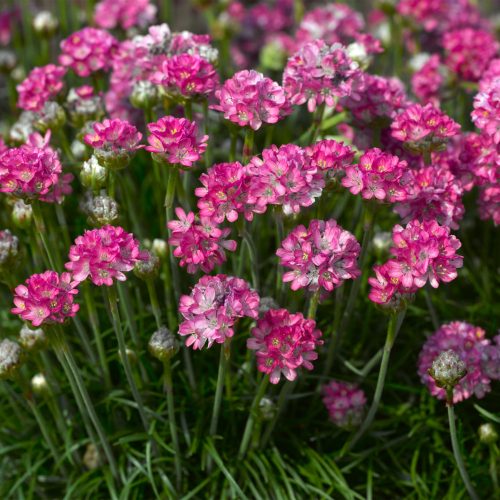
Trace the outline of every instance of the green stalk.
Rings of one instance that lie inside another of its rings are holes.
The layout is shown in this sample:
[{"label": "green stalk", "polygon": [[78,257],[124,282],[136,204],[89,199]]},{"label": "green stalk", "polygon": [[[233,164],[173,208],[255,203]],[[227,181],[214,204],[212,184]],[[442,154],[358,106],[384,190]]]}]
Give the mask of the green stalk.
[{"label": "green stalk", "polygon": [[314,293],[311,297],[309,303],[308,311],[307,315],[307,319],[315,319],[320,296],[320,290],[318,290],[314,292]]},{"label": "green stalk", "polygon": [[335,295],[334,318],[332,332],[330,340],[329,347],[325,364],[323,374],[326,377],[330,371],[333,364],[334,359],[338,344],[339,330],[339,326],[342,315],[341,312],[341,308],[343,300],[344,290],[344,286],[339,286],[335,291]]},{"label": "green stalk", "polygon": [[453,452],[460,474],[468,493],[472,500],[478,500],[479,498],[473,487],[466,469],[460,450],[459,441],[458,443],[455,421],[454,406],[452,401],[453,397],[451,395],[451,402],[447,403],[449,427]]},{"label": "green stalk", "polygon": [[219,363],[217,382],[212,415],[209,431],[210,438],[216,435],[217,431],[223,392],[225,375],[230,355],[230,347],[229,340],[225,340],[227,341],[221,345]]},{"label": "green stalk", "polygon": [[33,221],[34,219],[36,230],[41,239],[44,250],[48,260],[49,265],[51,266],[52,270],[57,270],[57,266],[55,264],[55,260],[51,251],[50,247],[46,238],[46,232],[45,227],[41,213],[40,206],[38,201],[34,201],[32,205]]},{"label": "green stalk", "polygon": [[259,290],[258,260],[256,248],[252,238],[248,230],[244,229],[242,236],[243,238],[243,243],[247,246],[250,258],[250,262],[249,262],[252,279],[252,285],[255,290]]},{"label": "green stalk", "polygon": [[[323,120],[326,104],[322,103],[317,107],[313,117],[313,122],[310,129],[309,140],[309,144],[313,144],[316,140],[321,129],[321,125]],[[332,107],[335,109],[335,106]]]},{"label": "green stalk", "polygon": [[245,137],[242,154],[242,163],[247,164],[250,159],[252,155],[254,143],[254,135],[255,135],[254,131],[251,127],[247,127],[245,133]]}]

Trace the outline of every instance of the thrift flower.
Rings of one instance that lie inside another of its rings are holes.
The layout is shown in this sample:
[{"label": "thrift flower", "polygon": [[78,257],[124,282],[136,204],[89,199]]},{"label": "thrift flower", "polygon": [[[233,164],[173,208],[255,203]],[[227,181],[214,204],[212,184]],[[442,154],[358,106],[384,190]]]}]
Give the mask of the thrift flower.
[{"label": "thrift flower", "polygon": [[346,429],[350,429],[360,425],[365,410],[366,398],[363,390],[355,384],[335,380],[331,380],[330,382],[322,387],[323,401],[332,422],[339,427]]},{"label": "thrift flower", "polygon": [[117,27],[127,30],[136,26],[142,28],[154,21],[157,9],[155,5],[151,4],[149,0],[135,0],[131,2],[130,0],[102,0],[95,5],[94,19],[95,25],[104,29],[113,29]]}]

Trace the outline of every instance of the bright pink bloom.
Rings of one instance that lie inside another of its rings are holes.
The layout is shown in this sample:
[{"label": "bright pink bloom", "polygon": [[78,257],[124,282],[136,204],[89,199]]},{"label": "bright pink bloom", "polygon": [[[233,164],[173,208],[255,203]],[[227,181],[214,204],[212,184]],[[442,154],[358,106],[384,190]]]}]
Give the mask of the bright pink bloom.
[{"label": "bright pink bloom", "polygon": [[500,76],[497,79],[493,80],[490,86],[475,96],[473,106],[474,108],[471,115],[473,121],[476,127],[480,129],[484,134],[492,138],[495,144],[500,144]]},{"label": "bright pink bloom", "polygon": [[342,185],[348,188],[352,194],[356,194],[361,193],[362,197],[366,199],[370,199],[374,198],[380,201],[386,201],[391,203],[407,199],[407,190],[404,184],[408,168],[407,161],[402,161],[396,156],[384,153],[379,148],[372,148],[362,155],[357,165],[349,166],[345,168],[345,176],[342,180]]},{"label": "bright pink bloom", "polygon": [[274,145],[262,151],[262,158],[254,157],[248,166],[248,172],[251,177],[247,200],[249,204],[253,205],[253,210],[258,213],[264,213],[269,205],[282,205],[284,214],[298,213],[301,207],[306,207],[312,205],[315,199],[320,196],[325,183],[322,173],[312,163],[304,150],[298,146],[291,144],[278,147]]},{"label": "bright pink bloom", "polygon": [[350,429],[361,424],[362,418],[365,410],[366,398],[363,390],[355,384],[344,382],[337,380],[332,380],[322,387],[323,402],[333,423],[341,428]]},{"label": "bright pink bloom", "polygon": [[453,393],[453,402],[457,403],[473,396],[481,399],[490,389],[491,378],[483,367],[483,359],[487,361],[495,356],[495,347],[485,336],[484,330],[465,322],[456,321],[443,325],[431,336],[427,339],[420,353],[418,363],[418,373],[422,381],[428,388],[431,394],[441,399],[446,399],[446,391],[442,388],[437,387],[435,381],[428,373],[434,359],[442,352],[450,349],[454,351],[466,365],[467,373],[465,377],[461,379],[455,387]]},{"label": "bright pink bloom", "polygon": [[41,111],[45,103],[50,99],[56,96],[63,89],[63,78],[66,73],[67,69],[53,64],[34,68],[23,82],[16,87],[19,97],[17,106],[22,109],[32,111]]},{"label": "bright pink bloom", "polygon": [[7,9],[0,11],[0,45],[7,46],[10,42],[12,37],[12,33],[14,24],[18,22],[20,13],[18,8],[14,8],[10,9]]},{"label": "bright pink bloom", "polygon": [[48,145],[51,135],[49,130],[43,138],[39,133],[31,134],[27,143],[17,148],[11,148],[0,156],[0,192],[12,193],[16,196],[30,198],[46,195],[49,191],[58,181],[62,168],[58,154]]},{"label": "bright pink bloom", "polygon": [[62,204],[66,196],[72,194],[73,190],[71,184],[74,179],[74,175],[71,173],[66,173],[61,175],[60,175],[57,183],[53,185],[47,194],[40,196],[40,200],[44,202],[49,203]]},{"label": "bright pink bloom", "polygon": [[146,146],[146,150],[156,154],[161,158],[172,164],[178,164],[189,168],[195,162],[199,160],[207,147],[208,135],[198,138],[198,131],[196,123],[183,118],[176,118],[172,116],[166,116],[161,118],[156,122],[148,124],[148,129],[151,134],[148,137],[149,146]]},{"label": "bright pink bloom", "polygon": [[62,41],[60,45],[62,53],[59,57],[59,62],[62,66],[71,67],[78,76],[85,77],[99,70],[106,70],[110,68],[113,54],[117,47],[117,40],[110,34],[104,30],[87,27],[73,33],[69,37]]},{"label": "bright pink bloom", "polygon": [[34,274],[26,280],[24,285],[20,285],[15,288],[14,302],[15,306],[10,312],[19,315],[24,321],[30,321],[33,326],[37,327],[43,324],[58,323],[63,323],[68,317],[74,317],[80,306],[74,303],[74,297],[78,292],[77,287],[80,282],[72,280],[71,274],[66,272],[59,274],[54,271],[49,270],[41,274]]},{"label": "bright pink bloom", "polygon": [[346,145],[342,142],[338,142],[330,139],[326,139],[317,142],[305,150],[310,159],[311,165],[315,167],[319,170],[326,173],[330,176],[342,171],[349,165],[350,165],[354,157],[355,153],[352,148]]},{"label": "bright pink bloom", "polygon": [[439,106],[439,95],[441,87],[444,81],[444,78],[439,55],[434,54],[423,64],[421,68],[412,75],[411,82],[412,91],[419,100],[424,103],[430,102],[435,106]]},{"label": "bright pink bloom", "polygon": [[290,112],[290,106],[286,98],[283,88],[277,83],[254,70],[245,70],[237,73],[231,78],[225,81],[223,85],[215,94],[220,103],[212,108],[222,112],[225,118],[241,126],[248,126],[257,131],[265,123],[276,123]]},{"label": "bright pink bloom", "polygon": [[196,54],[185,53],[166,58],[161,65],[161,70],[154,73],[150,80],[154,83],[163,87],[168,95],[187,97],[202,96],[211,96],[218,86],[219,82],[218,75],[215,70],[214,66],[201,56]]},{"label": "bright pink bloom", "polygon": [[478,201],[480,218],[483,220],[492,220],[495,226],[500,226],[500,168],[497,168],[494,182],[486,184],[480,187]]},{"label": "bright pink bloom", "polygon": [[206,217],[196,217],[192,211],[186,214],[182,208],[176,208],[175,212],[179,220],[170,221],[167,226],[171,231],[171,235],[168,241],[168,244],[176,247],[172,254],[176,257],[180,259],[180,266],[187,266],[188,273],[194,273],[199,269],[206,273],[211,272],[216,265],[219,265],[226,261],[225,250],[231,251],[235,251],[237,246],[236,241],[224,239],[231,233],[230,228],[221,229],[210,219]]},{"label": "bright pink bloom", "polygon": [[328,106],[333,107],[338,97],[343,97],[350,94],[353,81],[359,74],[358,64],[352,61],[347,54],[345,47],[339,44],[329,46],[320,39],[303,45],[288,61],[283,74],[283,87],[291,104],[300,105],[306,103],[309,111],[313,112],[319,104],[324,103]]},{"label": "bright pink bloom", "polygon": [[400,278],[390,275],[390,268],[389,261],[381,265],[376,265],[372,268],[376,276],[367,278],[371,288],[368,295],[370,300],[384,308],[389,309],[393,311],[401,309],[407,297],[416,292],[416,288],[404,288]]},{"label": "bright pink bloom", "polygon": [[74,279],[81,282],[89,278],[97,286],[111,286],[114,279],[125,282],[126,278],[124,273],[132,270],[137,262],[144,258],[139,248],[139,243],[132,234],[125,232],[124,228],[106,225],[101,228],[92,230],[86,230],[83,235],[76,238],[75,243],[69,250],[69,262],[64,265],[71,272]]},{"label": "bright pink bloom", "polygon": [[302,225],[298,226],[283,240],[281,248],[276,251],[276,255],[280,258],[280,264],[292,270],[283,275],[283,282],[291,282],[291,289],[307,288],[310,292],[323,289],[329,292],[342,285],[346,279],[355,279],[361,274],[357,262],[360,251],[360,245],[352,234],[339,226],[335,220],[331,219],[327,221],[312,220],[307,228]]},{"label": "bright pink bloom", "polygon": [[136,26],[143,28],[154,21],[157,9],[155,5],[151,4],[149,0],[102,0],[95,6],[94,21],[99,28],[110,29],[120,27],[126,30]]},{"label": "bright pink bloom", "polygon": [[251,335],[247,342],[247,348],[256,351],[257,365],[258,370],[269,375],[271,384],[277,384],[280,380],[282,373],[289,382],[295,380],[298,368],[302,366],[309,370],[313,369],[312,361],[316,360],[318,356],[316,349],[323,344],[321,331],[317,329],[315,321],[311,319],[305,319],[301,313],[292,314],[285,309],[270,309],[258,320],[256,325],[251,331]]},{"label": "bright pink bloom", "polygon": [[219,274],[215,276],[203,276],[194,287],[190,295],[184,295],[180,298],[179,311],[185,319],[180,325],[178,333],[182,336],[189,336],[186,340],[186,346],[191,346],[195,349],[202,349],[206,344],[209,349],[214,342],[221,344],[234,335],[234,326],[239,318],[246,317],[254,319],[258,318],[259,296],[244,279]]}]

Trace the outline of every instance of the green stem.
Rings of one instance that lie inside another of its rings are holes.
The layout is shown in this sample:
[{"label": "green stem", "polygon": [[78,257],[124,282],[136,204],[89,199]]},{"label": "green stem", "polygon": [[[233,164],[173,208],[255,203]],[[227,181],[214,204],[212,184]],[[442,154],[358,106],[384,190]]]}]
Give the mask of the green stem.
[{"label": "green stem", "polygon": [[333,364],[337,346],[338,346],[339,328],[340,321],[342,317],[341,308],[343,301],[344,290],[344,286],[339,286],[335,291],[335,300],[334,319],[332,331],[327,356],[323,373],[326,377],[329,373]]},{"label": "green stem", "polygon": [[454,405],[452,404],[447,404],[450,435],[452,444],[453,453],[462,479],[471,499],[478,500],[479,498],[473,487],[468,474],[461,454],[456,430],[454,409]]},{"label": "green stem", "polygon": [[230,143],[229,160],[230,162],[234,162],[236,158],[236,154],[237,136],[238,138],[237,132],[233,129],[231,129],[230,136]]},{"label": "green stem", "polygon": [[[323,120],[326,104],[322,102],[317,108],[314,114],[313,121],[310,130],[309,140],[309,144],[313,144],[316,140],[321,129],[321,125]],[[335,109],[335,106],[332,107]]]},{"label": "green stem", "polygon": [[244,230],[242,235],[243,241],[246,245],[248,249],[250,258],[250,270],[252,278],[252,285],[255,290],[259,290],[259,283],[258,264],[259,260],[258,260],[256,248],[252,238],[248,230]]},{"label": "green stem", "polygon": [[209,435],[212,437],[216,435],[217,431],[222,399],[225,375],[227,368],[230,352],[230,345],[228,339],[225,343],[221,345],[219,363],[217,382],[215,395],[211,421],[209,431]]},{"label": "green stem", "polygon": [[45,252],[50,266],[51,266],[52,270],[57,270],[57,266],[55,264],[55,260],[50,249],[50,247],[46,238],[46,232],[45,227],[41,213],[39,202],[35,201],[32,205],[33,218],[37,232],[40,237]]},{"label": "green stem", "polygon": [[432,321],[433,327],[436,331],[439,328],[440,324],[438,316],[433,304],[431,298],[428,286],[424,286],[424,294],[429,313]]},{"label": "green stem", "polygon": [[162,325],[161,322],[161,312],[157,293],[153,279],[146,279],[146,283],[155,320],[157,328],[160,329]]},{"label": "green stem", "polygon": [[185,104],[184,105],[184,112],[185,116],[188,120],[192,121],[193,117],[192,107],[192,103],[190,100],[186,100]]},{"label": "green stem", "polygon": [[252,403],[249,415],[246,424],[242,440],[240,445],[238,457],[240,460],[244,458],[246,454],[252,435],[255,421],[258,416],[258,410],[260,402],[264,395],[269,383],[269,377],[265,374],[264,374],[259,385],[257,392]]},{"label": "green stem", "polygon": [[242,154],[242,163],[245,164],[249,161],[252,155],[254,142],[254,135],[255,135],[254,131],[251,127],[247,127],[245,134],[245,137]]},{"label": "green stem", "polygon": [[320,290],[318,290],[314,292],[314,293],[311,297],[309,303],[308,311],[307,316],[308,319],[315,319],[320,296]]}]

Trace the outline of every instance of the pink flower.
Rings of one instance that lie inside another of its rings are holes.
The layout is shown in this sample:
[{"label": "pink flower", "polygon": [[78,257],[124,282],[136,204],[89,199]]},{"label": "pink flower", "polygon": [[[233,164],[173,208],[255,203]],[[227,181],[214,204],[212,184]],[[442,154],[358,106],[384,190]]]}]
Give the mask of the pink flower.
[{"label": "pink flower", "polygon": [[494,353],[491,348],[495,349],[490,340],[486,338],[484,330],[465,322],[456,321],[444,325],[426,340],[420,353],[418,363],[418,373],[423,384],[427,385],[431,394],[441,399],[446,399],[446,393],[444,389],[437,387],[434,380],[428,373],[434,359],[442,352],[450,349],[454,351],[466,365],[467,373],[465,377],[461,379],[455,387],[453,393],[453,402],[457,403],[473,396],[481,399],[490,389],[491,377],[484,371],[483,360],[488,360]]},{"label": "pink flower", "polygon": [[366,398],[363,390],[355,384],[344,382],[337,380],[332,380],[322,387],[323,402],[329,414],[331,421],[336,425],[342,428],[349,429],[360,425],[365,410]]},{"label": "pink flower", "polygon": [[495,144],[500,144],[500,76],[492,82],[490,87],[486,87],[483,91],[477,94],[474,99],[473,106],[474,108],[471,115],[473,121],[476,127],[480,129],[484,134],[492,138]]},{"label": "pink flower", "polygon": [[17,148],[10,148],[0,156],[0,192],[11,193],[19,197],[30,198],[39,197],[47,194],[52,187],[57,184],[62,168],[57,152],[48,146],[51,134],[49,130],[44,137],[37,133],[31,134],[27,143]]},{"label": "pink flower", "polygon": [[355,153],[351,148],[342,142],[338,142],[330,139],[326,139],[317,142],[305,150],[310,159],[311,165],[331,176],[343,171],[353,160]]},{"label": "pink flower", "polygon": [[309,111],[313,112],[317,106],[324,103],[332,108],[336,103],[336,99],[350,94],[353,81],[359,74],[358,65],[350,59],[344,46],[337,44],[329,46],[322,40],[316,40],[302,46],[288,61],[283,74],[283,87],[287,97],[293,105],[300,105],[306,103]]},{"label": "pink flower", "polygon": [[53,64],[34,68],[23,82],[16,87],[19,97],[17,106],[22,109],[32,111],[41,111],[45,103],[50,99],[56,96],[63,89],[63,78],[66,73],[67,69]]},{"label": "pink flower", "polygon": [[189,336],[186,340],[186,346],[192,346],[194,350],[201,349],[206,345],[209,349],[214,342],[221,344],[234,335],[234,326],[239,318],[246,317],[256,319],[258,315],[259,299],[258,293],[251,289],[249,285],[245,280],[234,277],[219,274],[215,276],[203,276],[194,287],[190,295],[183,295],[180,300],[179,311],[185,319],[180,325],[178,333],[182,336]]},{"label": "pink flower", "polygon": [[418,104],[414,104],[408,107],[394,119],[391,125],[392,133],[392,137],[407,144],[410,149],[421,152],[427,150],[432,151],[438,149],[451,137],[457,134],[460,129],[460,125],[455,122],[448,116],[430,104],[423,106]]},{"label": "pink flower", "polygon": [[66,196],[72,194],[73,190],[71,184],[74,179],[74,175],[71,173],[66,173],[59,176],[59,179],[57,183],[52,185],[52,186],[47,194],[40,196],[40,200],[46,203],[55,203],[61,205],[64,201]]},{"label": "pink flower", "polygon": [[54,271],[49,270],[41,274],[35,274],[26,280],[24,285],[20,285],[15,288],[14,302],[15,306],[10,312],[19,315],[24,321],[30,321],[33,326],[37,327],[43,324],[58,323],[63,323],[68,317],[74,317],[79,308],[79,304],[74,304],[74,296],[79,292],[77,291],[78,281],[73,281],[70,273],[65,273],[59,274]]},{"label": "pink flower", "polygon": [[221,88],[216,92],[216,96],[220,103],[212,108],[222,112],[225,118],[241,126],[248,126],[257,131],[265,123],[276,123],[290,112],[290,107],[282,87],[259,72],[252,70],[245,70],[237,73],[231,78],[225,81]]},{"label": "pink flower", "polygon": [[497,169],[496,174],[495,181],[484,185],[480,187],[478,201],[480,218],[483,220],[492,220],[495,226],[500,226],[500,169]]},{"label": "pink flower", "polygon": [[62,41],[60,45],[62,53],[59,57],[59,62],[62,66],[71,67],[78,76],[85,77],[99,70],[108,70],[111,66],[112,56],[117,47],[117,40],[107,32],[103,30],[90,27],[87,27],[73,33],[67,38]]},{"label": "pink flower", "polygon": [[262,158],[254,157],[248,166],[248,172],[251,177],[248,192],[247,202],[253,206],[253,210],[258,213],[264,213],[269,205],[282,205],[284,214],[298,213],[301,207],[306,207],[312,205],[315,199],[320,196],[325,183],[322,173],[312,163],[304,150],[298,146],[290,144],[279,147],[273,145],[262,152]]},{"label": "pink flower", "polygon": [[94,21],[99,28],[110,29],[120,27],[126,30],[136,26],[143,28],[154,21],[157,9],[156,6],[151,4],[149,0],[102,0],[95,6]]},{"label": "pink flower", "polygon": [[161,71],[155,72],[151,78],[152,83],[163,86],[166,93],[174,96],[179,95],[183,97],[204,96],[208,97],[213,94],[218,86],[219,82],[218,76],[213,65],[199,55],[186,53],[167,58],[162,62]]},{"label": "pink flower", "polygon": [[219,265],[226,261],[225,250],[231,251],[235,251],[237,245],[235,241],[225,239],[232,231],[228,228],[220,229],[211,219],[204,217],[197,218],[193,212],[186,214],[182,208],[176,208],[175,212],[179,220],[170,221],[167,226],[171,231],[171,235],[168,241],[169,245],[176,247],[172,254],[176,257],[180,259],[180,266],[187,266],[188,273],[194,273],[199,269],[206,273],[211,272],[216,265]]},{"label": "pink flower", "polygon": [[161,158],[172,164],[178,164],[188,167],[192,166],[194,162],[198,161],[206,149],[208,138],[207,134],[198,139],[196,123],[183,118],[175,118],[171,116],[165,116],[156,122],[148,124],[148,129],[151,134],[148,137],[149,146],[146,146],[146,150],[155,153]]},{"label": "pink flower", "polygon": [[285,309],[270,309],[258,320],[256,325],[251,331],[251,336],[247,341],[247,348],[256,351],[257,365],[258,370],[269,375],[271,384],[277,384],[280,380],[282,373],[289,382],[295,380],[298,368],[302,366],[309,370],[313,369],[312,361],[316,360],[318,356],[316,351],[317,347],[323,344],[321,331],[317,329],[315,321],[311,319],[305,319],[301,313],[292,314]]},{"label": "pink flower", "polygon": [[343,284],[346,279],[355,279],[361,274],[357,264],[360,250],[360,245],[352,234],[338,226],[336,221],[332,219],[327,221],[317,220],[312,220],[307,229],[302,225],[297,227],[283,240],[281,248],[276,251],[276,255],[280,258],[280,264],[290,269],[283,277],[283,282],[291,282],[291,289],[307,288],[311,292],[322,288],[329,292]]},{"label": "pink flower", "polygon": [[70,249],[69,254],[70,261],[65,264],[66,269],[72,272],[73,278],[80,283],[88,278],[97,286],[111,286],[114,279],[125,282],[126,278],[124,273],[132,270],[137,262],[143,258],[139,248],[139,244],[132,234],[125,232],[124,228],[106,225],[101,228],[92,230],[86,230],[83,235],[76,238],[75,243]]},{"label": "pink flower", "polygon": [[361,193],[363,198],[368,199],[374,198],[380,201],[392,202],[405,200],[407,196],[407,190],[404,185],[405,176],[408,169],[407,161],[402,161],[396,156],[384,153],[379,148],[372,148],[362,155],[357,165],[349,166],[345,168],[345,176],[342,180],[342,185],[348,188],[352,194],[356,194]]},{"label": "pink flower", "polygon": [[430,102],[435,106],[439,106],[439,95],[444,79],[439,55],[433,54],[422,66],[422,67],[413,74],[411,80],[411,86],[414,94],[422,103]]},{"label": "pink flower", "polygon": [[390,268],[389,261],[381,265],[374,265],[373,270],[376,277],[369,277],[368,282],[371,286],[368,297],[373,302],[386,309],[394,311],[398,311],[405,305],[406,299],[413,294],[417,290],[414,288],[407,288],[403,287],[401,280],[397,277],[390,275]]},{"label": "pink flower", "polygon": [[13,25],[19,21],[19,15],[20,13],[18,8],[11,9],[7,9],[0,11],[0,45],[7,46],[10,42],[12,37]]}]

